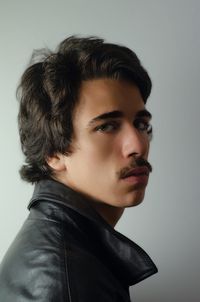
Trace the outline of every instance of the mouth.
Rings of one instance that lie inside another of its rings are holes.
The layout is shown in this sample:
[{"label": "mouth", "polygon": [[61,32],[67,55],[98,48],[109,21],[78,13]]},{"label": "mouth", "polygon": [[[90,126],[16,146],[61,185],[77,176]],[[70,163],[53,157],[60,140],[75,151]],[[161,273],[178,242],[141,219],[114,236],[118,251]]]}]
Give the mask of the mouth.
[{"label": "mouth", "polygon": [[133,184],[145,185],[146,186],[148,182],[149,172],[150,172],[148,168],[146,167],[139,167],[132,169],[125,174],[121,179],[125,181],[126,182]]},{"label": "mouth", "polygon": [[125,174],[122,178],[123,179],[128,178],[126,177],[136,176],[134,177],[145,176],[149,176],[149,169],[146,167],[138,167],[133,169],[132,169]]}]

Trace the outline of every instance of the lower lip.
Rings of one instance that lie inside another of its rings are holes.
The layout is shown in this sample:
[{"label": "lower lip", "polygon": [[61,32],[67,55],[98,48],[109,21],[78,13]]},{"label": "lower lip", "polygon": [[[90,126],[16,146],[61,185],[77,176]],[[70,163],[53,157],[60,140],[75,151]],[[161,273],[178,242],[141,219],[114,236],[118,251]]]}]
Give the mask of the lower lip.
[{"label": "lower lip", "polygon": [[148,176],[143,174],[144,175],[130,176],[122,179],[122,180],[129,183],[134,184],[140,184],[147,185],[148,181]]}]

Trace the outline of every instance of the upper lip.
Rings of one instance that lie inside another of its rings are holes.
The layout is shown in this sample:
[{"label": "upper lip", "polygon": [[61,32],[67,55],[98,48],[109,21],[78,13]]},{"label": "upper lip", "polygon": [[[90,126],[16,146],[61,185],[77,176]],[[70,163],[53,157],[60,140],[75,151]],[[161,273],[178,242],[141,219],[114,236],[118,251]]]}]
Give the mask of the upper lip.
[{"label": "upper lip", "polygon": [[143,167],[139,167],[135,168],[132,169],[127,172],[126,173],[122,178],[124,178],[134,175],[134,176],[141,175],[149,175],[149,171],[148,167],[144,166]]}]

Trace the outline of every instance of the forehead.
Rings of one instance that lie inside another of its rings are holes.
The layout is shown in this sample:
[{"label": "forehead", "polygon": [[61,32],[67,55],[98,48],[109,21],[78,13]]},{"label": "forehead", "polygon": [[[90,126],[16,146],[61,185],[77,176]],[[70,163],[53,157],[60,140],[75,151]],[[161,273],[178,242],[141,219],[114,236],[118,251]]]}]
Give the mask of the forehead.
[{"label": "forehead", "polygon": [[74,120],[76,123],[76,120],[85,122],[92,118],[96,116],[110,111],[117,110],[122,111],[126,115],[134,115],[139,111],[144,109],[145,107],[144,103],[139,90],[136,85],[123,81],[119,80],[107,79],[96,79],[94,80],[90,80],[83,82],[80,91],[79,100],[75,108],[74,116]]}]

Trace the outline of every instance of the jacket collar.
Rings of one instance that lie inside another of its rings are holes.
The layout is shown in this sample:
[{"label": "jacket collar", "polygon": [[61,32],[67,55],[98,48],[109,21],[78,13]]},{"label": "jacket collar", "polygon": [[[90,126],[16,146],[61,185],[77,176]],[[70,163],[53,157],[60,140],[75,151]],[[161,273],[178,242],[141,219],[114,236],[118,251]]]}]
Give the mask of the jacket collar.
[{"label": "jacket collar", "polygon": [[104,246],[104,248],[110,256],[111,256],[120,272],[121,276],[129,286],[137,283],[156,273],[157,272],[157,268],[151,259],[144,250],[135,243],[114,229],[91,207],[87,197],[80,193],[75,191],[69,187],[53,180],[42,180],[36,184],[33,195],[28,206],[28,210],[41,200],[59,204],[62,204],[62,206],[70,208],[77,212],[91,221],[98,233],[99,238]]}]

